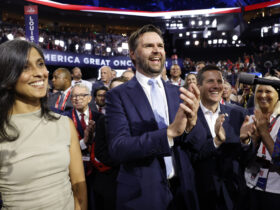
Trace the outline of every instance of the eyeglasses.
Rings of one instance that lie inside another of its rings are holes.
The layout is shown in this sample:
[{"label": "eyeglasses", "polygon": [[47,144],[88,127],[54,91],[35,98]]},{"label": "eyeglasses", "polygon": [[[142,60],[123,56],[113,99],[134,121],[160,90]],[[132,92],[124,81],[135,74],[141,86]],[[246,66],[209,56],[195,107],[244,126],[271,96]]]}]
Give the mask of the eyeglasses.
[{"label": "eyeglasses", "polygon": [[78,95],[73,95],[71,96],[73,100],[74,99],[83,99],[87,96],[89,96],[89,94],[80,94]]}]

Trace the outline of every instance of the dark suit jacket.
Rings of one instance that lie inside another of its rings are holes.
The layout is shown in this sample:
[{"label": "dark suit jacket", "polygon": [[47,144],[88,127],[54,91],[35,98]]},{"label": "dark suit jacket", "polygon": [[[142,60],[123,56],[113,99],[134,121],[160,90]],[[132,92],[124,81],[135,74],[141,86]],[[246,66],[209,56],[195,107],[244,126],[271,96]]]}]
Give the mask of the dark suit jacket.
[{"label": "dark suit jacket", "polygon": [[[199,198],[199,202],[201,206],[206,206],[206,209],[220,209],[218,208],[214,207],[219,205],[218,197],[225,202],[225,207],[221,209],[232,209],[237,198],[243,191],[245,187],[244,172],[243,174],[244,167],[251,156],[253,149],[252,145],[243,147],[240,142],[240,129],[246,113],[242,112],[242,110],[234,108],[233,106],[224,105],[220,104],[221,112],[226,114],[225,120],[223,124],[226,134],[226,142],[221,145],[217,150],[214,146],[213,139],[210,130],[201,108],[198,111],[198,118],[202,125],[199,129],[201,131],[205,130],[208,135],[204,138],[198,140],[204,144],[199,152],[190,152],[191,157],[195,171],[197,191]],[[208,199],[211,195],[211,199],[218,199],[213,203],[212,207]],[[192,134],[197,136],[198,134]]]},{"label": "dark suit jacket", "polygon": [[[149,102],[140,84],[135,77],[133,79],[124,84],[109,91],[106,96],[107,102],[106,108],[108,135],[109,139],[109,151],[112,158],[120,164],[120,171],[117,180],[118,184],[117,191],[117,209],[122,210],[131,209],[138,210],[162,210],[166,209],[172,199],[172,195],[168,187],[165,166],[163,159],[164,156],[170,156],[173,152],[173,157],[176,167],[176,173],[180,179],[181,189],[187,208],[191,210],[199,209],[196,196],[193,175],[193,170],[187,154],[184,150],[185,142],[189,143],[184,135],[174,139],[174,147],[171,149],[168,144],[166,129],[159,129]],[[180,101],[178,87],[167,83],[163,82],[167,99],[170,124],[174,120]],[[194,137],[193,138],[193,148],[199,148],[198,142],[196,138],[200,138],[202,134]],[[195,126],[192,130],[196,130]]]},{"label": "dark suit jacket", "polygon": [[[50,93],[48,99],[48,104],[49,108],[53,110],[56,109],[55,106],[56,103],[58,98],[60,95],[60,93],[58,92],[54,93]],[[72,109],[73,107],[71,100],[70,94],[69,97],[67,99],[66,103],[64,107],[64,110],[61,111],[66,111]]]},{"label": "dark suit jacket", "polygon": [[230,100],[230,103],[233,104],[240,106],[242,105],[240,104],[239,103],[232,100]]},{"label": "dark suit jacket", "polygon": [[[116,164],[112,159],[109,154],[108,147],[108,140],[107,136],[105,120],[105,116],[103,114],[99,119],[96,125],[96,134],[94,139],[95,143],[94,152],[95,150],[95,157],[101,162],[107,166],[112,167],[108,170],[103,172],[96,170],[92,177],[94,193],[98,197],[94,200],[96,200],[97,209],[115,209],[116,197],[116,181],[119,169],[119,164]],[[107,206],[107,208],[104,207]]]}]

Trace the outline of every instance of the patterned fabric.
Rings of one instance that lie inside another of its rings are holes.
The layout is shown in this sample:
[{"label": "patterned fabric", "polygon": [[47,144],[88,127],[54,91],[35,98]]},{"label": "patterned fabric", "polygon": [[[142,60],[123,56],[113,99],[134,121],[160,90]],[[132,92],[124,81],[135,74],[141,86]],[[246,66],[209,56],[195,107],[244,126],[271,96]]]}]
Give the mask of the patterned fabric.
[{"label": "patterned fabric", "polygon": [[280,166],[280,131],[279,129],[277,136],[274,146],[274,149],[272,155],[272,159],[275,165],[276,165]]}]

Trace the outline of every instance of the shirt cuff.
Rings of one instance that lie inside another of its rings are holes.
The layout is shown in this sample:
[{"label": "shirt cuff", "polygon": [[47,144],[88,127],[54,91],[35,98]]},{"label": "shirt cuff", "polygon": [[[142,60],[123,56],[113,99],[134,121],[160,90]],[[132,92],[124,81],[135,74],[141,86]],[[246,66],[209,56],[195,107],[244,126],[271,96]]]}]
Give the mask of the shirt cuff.
[{"label": "shirt cuff", "polygon": [[86,144],[85,143],[83,138],[82,140],[81,138],[80,143],[81,150],[83,150],[87,148]]},{"label": "shirt cuff", "polygon": [[215,148],[216,148],[220,147],[215,143],[214,137],[213,139],[213,143]]},{"label": "shirt cuff", "polygon": [[174,142],[173,138],[168,138],[168,143],[170,148],[172,148],[174,146]]},{"label": "shirt cuff", "polygon": [[241,141],[241,145],[242,147],[246,147],[250,146],[252,141],[250,137],[249,139],[249,142],[246,144]]}]

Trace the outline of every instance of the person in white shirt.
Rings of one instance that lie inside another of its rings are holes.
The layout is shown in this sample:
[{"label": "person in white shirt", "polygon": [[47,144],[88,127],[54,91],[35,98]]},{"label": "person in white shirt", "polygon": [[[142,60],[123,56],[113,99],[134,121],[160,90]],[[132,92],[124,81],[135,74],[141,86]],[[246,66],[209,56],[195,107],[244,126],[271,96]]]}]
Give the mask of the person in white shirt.
[{"label": "person in white shirt", "polygon": [[91,92],[92,88],[92,83],[88,81],[82,79],[82,73],[80,68],[79,67],[75,67],[72,69],[72,73],[71,75],[73,79],[72,80],[71,84],[72,88],[75,84],[79,84],[79,83],[83,84],[87,86],[90,92]]},{"label": "person in white shirt", "polygon": [[180,86],[184,86],[185,82],[181,77],[181,67],[177,64],[173,64],[170,68],[170,78],[169,82],[174,85]]},{"label": "person in white shirt", "polygon": [[[280,205],[280,166],[275,161],[273,153],[277,151],[275,142],[279,141],[280,115],[280,107],[279,96],[277,90],[271,86],[267,85],[257,85],[255,91],[255,110],[254,115],[249,116],[256,127],[256,131],[252,137],[253,142],[256,147],[256,151],[245,171],[246,184],[249,189],[249,199],[248,203],[251,205],[246,209],[255,210],[278,210]],[[279,81],[278,77],[267,76],[266,79]]]},{"label": "person in white shirt", "polygon": [[168,209],[173,210],[190,209],[195,210],[199,209],[194,188],[193,171],[187,154],[183,150],[183,146],[188,147],[187,140],[188,134],[185,133],[196,129],[196,115],[199,104],[199,92],[197,86],[191,86],[189,91],[182,87],[180,88],[165,82],[161,78],[161,74],[166,60],[162,33],[159,29],[152,25],[146,25],[131,34],[128,42],[129,46],[130,57],[136,69],[136,75],[129,81],[107,92],[106,97],[106,113],[107,129],[109,144],[109,153],[113,160],[120,163],[120,170],[117,180],[118,184],[117,189],[117,210],[126,210],[130,209],[139,210],[148,209],[159,210]]},{"label": "person in white shirt", "polygon": [[[200,107],[198,111],[198,119],[203,125],[195,135],[199,135],[204,130],[207,134],[205,138],[200,138],[199,141],[204,145],[199,152],[190,151],[195,171],[196,184],[200,207],[201,210],[237,209],[242,202],[242,191],[245,187],[243,172],[244,168],[242,167],[246,157],[252,149],[250,142],[247,136],[249,129],[245,130],[240,133],[245,117],[244,113],[240,110],[233,107],[227,106],[220,103],[223,91],[223,85],[224,83],[221,70],[217,66],[207,65],[198,72],[197,79],[198,83],[197,85],[200,91],[201,95]],[[242,141],[239,139],[242,133]]]}]

